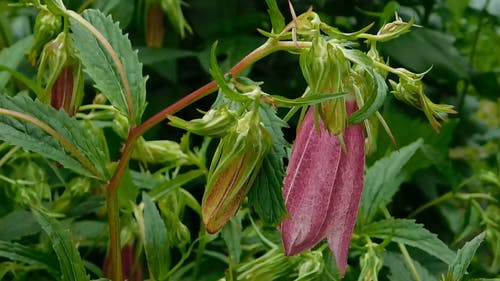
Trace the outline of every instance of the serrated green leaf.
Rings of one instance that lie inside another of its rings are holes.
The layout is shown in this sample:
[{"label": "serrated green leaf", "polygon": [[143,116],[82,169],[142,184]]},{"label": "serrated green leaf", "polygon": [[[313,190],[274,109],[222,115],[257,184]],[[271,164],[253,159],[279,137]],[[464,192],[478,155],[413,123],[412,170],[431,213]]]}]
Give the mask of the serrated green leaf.
[{"label": "serrated green leaf", "polygon": [[266,0],[266,3],[268,7],[268,12],[271,22],[272,26],[272,30],[275,34],[279,33],[284,29],[285,25],[285,21],[284,17],[279,9],[277,4],[275,0]]},{"label": "serrated green leaf", "polygon": [[[70,19],[72,32],[71,37],[77,55],[81,60],[84,66],[84,70],[94,81],[96,86],[117,109],[125,115],[129,117],[131,122],[136,124],[140,123],[141,118],[146,106],[146,90],[145,86],[146,82],[146,78],[142,74],[142,64],[139,62],[137,52],[133,50],[130,41],[127,36],[122,34],[118,24],[112,21],[111,17],[107,17],[101,12],[97,10],[87,9],[81,15],[100,32],[109,43],[118,56],[126,76],[126,81],[122,81],[118,67],[113,61],[109,51],[96,38],[89,30],[78,21],[73,18]],[[127,100],[129,94],[131,99],[134,116],[129,116],[130,109]],[[126,86],[128,83],[128,91]]]},{"label": "serrated green leaf", "polygon": [[365,223],[371,222],[379,207],[388,203],[397,191],[401,183],[405,180],[406,174],[402,172],[403,167],[418,149],[422,146],[423,142],[420,138],[418,140],[398,150],[393,152],[389,156],[379,160],[369,168],[366,174],[361,202],[360,209]]},{"label": "serrated green leaf", "polygon": [[[21,62],[24,58],[26,53],[32,45],[33,41],[33,36],[28,36],[18,41],[14,44],[8,48],[2,49],[0,53],[0,65],[4,66],[11,69],[16,69]],[[11,75],[9,72],[0,71],[0,89],[4,89],[10,79]]]},{"label": "serrated green leaf", "polygon": [[382,239],[390,238],[392,242],[401,243],[417,248],[439,259],[447,264],[451,264],[455,258],[455,253],[448,248],[442,241],[438,239],[436,235],[424,228],[422,224],[417,224],[414,220],[400,219],[388,219],[384,220],[378,221],[362,227],[362,233],[371,237]]},{"label": "serrated green leaf", "polygon": [[231,261],[232,265],[236,265],[240,263],[240,257],[242,252],[241,241],[242,235],[242,231],[241,216],[233,216],[229,221],[223,228],[221,232],[223,238],[228,248],[231,257]]},{"label": "serrated green leaf", "polygon": [[[104,179],[107,175],[106,163],[108,162],[103,152],[99,150],[99,146],[92,134],[87,131],[77,120],[70,118],[64,110],[59,111],[48,105],[33,100],[26,95],[19,95],[12,97],[0,95],[0,109],[4,109],[20,113],[35,119],[45,124],[57,133],[68,144],[64,145],[47,132],[32,123],[22,119],[5,115],[5,113],[0,114],[0,139],[9,142],[25,149],[30,150],[50,159],[57,161],[65,167],[83,175]],[[68,145],[72,146],[76,151],[68,151]]]},{"label": "serrated green leaf", "polygon": [[32,211],[36,219],[52,243],[52,246],[58,258],[63,281],[83,280],[89,280],[89,278],[86,274],[82,260],[78,251],[71,239],[71,235],[68,228],[63,227],[58,221],[41,209],[33,208]]},{"label": "serrated green leaf", "polygon": [[17,243],[6,242],[4,241],[0,241],[0,257],[6,258],[15,261],[20,262],[47,270],[47,272],[53,276],[53,277],[58,278],[60,275],[58,268],[57,260],[53,256],[48,254]]},{"label": "serrated green leaf", "polygon": [[272,138],[273,143],[270,150],[263,160],[261,168],[248,194],[249,202],[257,213],[266,223],[274,225],[280,223],[282,219],[286,216],[286,209],[282,193],[283,179],[285,172],[283,160],[286,156],[286,147],[289,145],[283,136],[282,128],[288,127],[288,124],[279,118],[271,107],[267,105],[262,105],[259,110],[260,117],[266,129]]},{"label": "serrated green leaf", "polygon": [[449,272],[453,272],[453,280],[461,280],[465,274],[468,267],[473,258],[475,253],[482,242],[486,236],[486,232],[483,232],[465,244],[462,248],[457,251],[456,257],[452,264],[450,264],[449,268]]},{"label": "serrated green leaf", "polygon": [[170,257],[167,232],[165,224],[161,217],[159,212],[155,205],[147,194],[143,192],[142,195],[144,205],[144,209],[143,213],[144,217],[144,246],[148,267],[155,280],[163,280],[163,278],[168,272],[168,265],[170,261]]}]

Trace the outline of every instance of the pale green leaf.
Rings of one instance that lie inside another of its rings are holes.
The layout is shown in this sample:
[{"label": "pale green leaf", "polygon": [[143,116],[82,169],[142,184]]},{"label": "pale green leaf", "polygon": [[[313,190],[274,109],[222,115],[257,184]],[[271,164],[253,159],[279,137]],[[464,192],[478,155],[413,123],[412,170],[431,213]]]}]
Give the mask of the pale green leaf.
[{"label": "pale green leaf", "polygon": [[286,147],[289,145],[283,135],[282,128],[288,127],[288,124],[279,118],[276,114],[275,110],[269,106],[262,104],[259,110],[260,117],[266,129],[272,138],[273,143],[270,150],[263,160],[262,165],[248,194],[250,204],[261,218],[268,224],[278,224],[287,214],[282,193],[283,179],[285,172],[283,158],[287,156]]},{"label": "pale green leaf", "polygon": [[401,243],[417,248],[439,259],[447,264],[451,264],[455,258],[455,253],[451,250],[434,234],[425,229],[422,224],[417,224],[414,220],[400,219],[388,219],[384,220],[378,221],[362,227],[362,233],[371,237],[382,239],[390,238],[392,242]]},{"label": "pale green leaf", "polygon": [[272,26],[272,30],[275,34],[279,33],[284,29],[285,25],[285,21],[284,17],[281,13],[277,4],[275,0],[266,0],[266,3],[268,7],[268,12],[271,22]]},{"label": "pale green leaf", "polygon": [[[390,281],[414,280],[403,255],[392,252],[386,252],[384,255],[384,265],[388,267],[391,273],[388,277]],[[411,259],[417,273],[422,281],[437,281],[437,278],[431,274],[428,270],[417,261],[413,259]]]},{"label": "pale green leaf", "polygon": [[170,262],[170,257],[168,241],[167,230],[164,222],[160,215],[160,213],[151,199],[147,194],[143,192],[142,195],[144,206],[143,217],[144,215],[144,246],[146,258],[150,273],[153,275],[154,280],[164,280],[162,279],[168,272],[168,265]]},{"label": "pale green leaf", "polygon": [[66,281],[71,281],[76,280],[80,281],[89,280],[89,276],[87,276],[81,257],[71,238],[71,234],[68,228],[62,226],[59,222],[44,211],[40,209],[33,208],[32,211],[35,218],[38,222],[51,241],[51,244],[56,254],[59,261],[60,269],[62,275],[62,279]]},{"label": "pale green leaf", "polygon": [[475,253],[482,242],[486,236],[486,232],[483,232],[465,244],[462,248],[457,251],[456,257],[452,264],[450,264],[449,268],[449,272],[452,272],[454,280],[461,280],[465,274],[468,267],[473,258]]},{"label": "pale green leaf", "polygon": [[365,223],[371,222],[379,207],[389,203],[401,184],[406,178],[407,175],[403,172],[403,167],[413,155],[422,145],[424,142],[420,139],[392,153],[388,156],[379,160],[369,168],[366,174],[360,208]]},{"label": "pale green leaf", "polygon": [[51,255],[17,243],[6,242],[0,240],[0,257],[6,258],[17,262],[21,262],[33,266],[45,269],[50,274],[54,277],[59,277],[60,275],[58,267],[57,260]]},{"label": "pale green leaf", "polygon": [[[99,89],[114,106],[126,116],[132,118],[131,122],[136,124],[140,123],[141,118],[146,106],[146,90],[145,86],[146,82],[146,78],[142,74],[142,64],[139,62],[137,52],[133,50],[130,41],[127,36],[122,34],[118,24],[98,10],[87,9],[83,12],[82,16],[100,32],[107,40],[119,58],[126,76],[126,81],[122,81],[117,65],[115,65],[109,52],[96,38],[90,31],[76,20],[71,18],[71,28],[73,32],[71,37],[77,56],[81,59],[85,71],[94,81],[97,89]],[[134,116],[129,116],[129,110],[127,100],[127,90],[124,83],[128,83],[133,106]]]},{"label": "pale green leaf", "polygon": [[100,149],[93,135],[85,129],[79,121],[68,116],[64,110],[58,111],[50,106],[33,100],[26,95],[18,95],[14,97],[0,95],[0,109],[5,109],[24,114],[33,118],[47,125],[55,131],[67,142],[74,147],[77,151],[87,162],[87,164],[81,162],[57,140],[45,131],[32,123],[22,119],[0,114],[0,139],[21,147],[25,149],[30,150],[50,159],[57,161],[65,167],[83,175],[97,177],[104,179],[107,175],[107,170],[106,165],[108,161],[105,155]]},{"label": "pale green leaf", "polygon": [[[16,239],[19,239],[25,236],[36,234],[40,231],[40,227],[34,219],[32,214],[30,212],[23,210],[16,210],[0,218],[0,240],[9,241]],[[17,223],[21,221],[24,223]]]},{"label": "pale green leaf", "polygon": [[[0,65],[7,67],[11,69],[16,69],[23,59],[25,57],[26,53],[30,48],[32,44],[33,40],[33,36],[28,36],[18,41],[14,44],[8,48],[2,49],[0,53]],[[11,76],[9,72],[0,71],[0,89],[4,89]]]},{"label": "pale green leaf", "polygon": [[241,243],[242,235],[242,229],[241,216],[233,216],[229,221],[223,228],[221,232],[223,238],[228,248],[230,254],[231,260],[232,265],[236,265],[240,263],[240,258],[242,251]]}]

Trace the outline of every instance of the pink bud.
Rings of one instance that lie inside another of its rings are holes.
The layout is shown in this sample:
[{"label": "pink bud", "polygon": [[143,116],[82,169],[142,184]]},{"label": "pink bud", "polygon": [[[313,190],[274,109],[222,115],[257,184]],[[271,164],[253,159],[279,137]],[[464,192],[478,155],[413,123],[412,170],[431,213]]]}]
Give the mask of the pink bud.
[{"label": "pink bud", "polygon": [[[281,225],[282,238],[286,255],[292,255],[297,254],[309,249],[325,238],[328,238],[329,245],[335,256],[340,273],[344,274],[347,262],[347,253],[356,219],[363,185],[364,167],[364,139],[362,125],[348,126],[343,135],[346,151],[343,150],[337,136],[330,134],[321,120],[318,121],[319,131],[314,122],[314,111],[311,107],[306,115],[297,135],[284,182],[284,197],[289,217],[284,220]],[[352,113],[357,109],[354,101],[346,101],[348,115]]]}]

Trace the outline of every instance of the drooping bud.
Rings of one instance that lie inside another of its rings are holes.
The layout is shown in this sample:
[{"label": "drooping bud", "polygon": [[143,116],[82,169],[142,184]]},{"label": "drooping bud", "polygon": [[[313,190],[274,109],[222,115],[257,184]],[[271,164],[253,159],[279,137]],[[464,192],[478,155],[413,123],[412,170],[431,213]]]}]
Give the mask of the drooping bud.
[{"label": "drooping bud", "polygon": [[211,137],[223,137],[227,133],[229,129],[233,127],[236,122],[236,118],[235,114],[224,106],[217,109],[211,109],[200,119],[195,119],[190,121],[186,121],[180,118],[173,116],[169,116],[170,124],[175,127],[181,128],[198,135],[206,136]]},{"label": "drooping bud", "polygon": [[221,139],[218,147],[213,158],[207,180],[207,185],[202,202],[202,213],[203,221],[209,233],[214,233],[224,226],[227,222],[236,212],[242,203],[258,172],[262,163],[264,157],[271,147],[272,140],[254,112],[248,112],[237,123],[234,129]]},{"label": "drooping bud", "polygon": [[33,29],[34,41],[33,45],[28,53],[28,58],[30,62],[34,65],[36,65],[39,56],[42,50],[46,43],[53,39],[56,35],[60,33],[62,28],[62,18],[42,9],[37,16],[35,20],[34,31]]},{"label": "drooping bud", "polygon": [[163,47],[164,33],[163,12],[160,4],[156,3],[152,3],[147,7],[146,22],[145,29],[146,45],[151,48],[159,48]]},{"label": "drooping bud", "polygon": [[[338,137],[330,133],[320,119],[318,132],[314,119],[314,111],[310,109],[303,120],[293,147],[291,156],[284,183],[284,197],[289,217],[284,220],[280,226],[284,248],[287,255],[294,255],[309,249],[326,237],[335,256],[340,273],[344,274],[347,262],[347,252],[354,227],[363,184],[364,166],[364,148],[365,144],[362,126],[358,125],[349,126],[343,133],[343,138],[345,145],[345,152],[341,147]],[[355,102],[350,100],[347,103],[347,113],[352,114],[357,108]]]}]

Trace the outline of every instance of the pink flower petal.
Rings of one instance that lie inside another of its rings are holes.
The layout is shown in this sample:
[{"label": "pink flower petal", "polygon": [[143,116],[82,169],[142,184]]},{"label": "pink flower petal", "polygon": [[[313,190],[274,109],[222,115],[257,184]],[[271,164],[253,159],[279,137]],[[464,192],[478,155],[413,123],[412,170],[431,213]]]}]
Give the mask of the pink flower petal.
[{"label": "pink flower petal", "polygon": [[337,137],[329,134],[320,119],[320,133],[316,127],[314,121],[314,109],[310,108],[304,119],[294,144],[286,176],[284,180],[284,197],[289,217],[284,219],[281,225],[282,237],[285,253],[289,255],[297,254],[310,248],[326,237],[326,233],[329,227],[328,213],[334,196],[333,188],[339,164],[341,149]]},{"label": "pink flower petal", "polygon": [[[327,234],[328,243],[336,258],[337,266],[343,276],[346,270],[348,250],[356,220],[360,200],[362,192],[363,184],[365,157],[365,143],[362,125],[349,126],[345,131],[343,137],[346,146],[347,154],[343,151],[341,157],[333,192],[335,195],[333,199],[331,212],[329,218],[329,223],[330,227]],[[347,109],[349,114],[356,110],[356,105],[352,102],[347,102]]]}]

